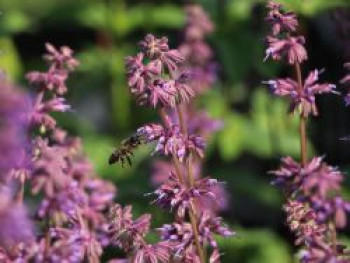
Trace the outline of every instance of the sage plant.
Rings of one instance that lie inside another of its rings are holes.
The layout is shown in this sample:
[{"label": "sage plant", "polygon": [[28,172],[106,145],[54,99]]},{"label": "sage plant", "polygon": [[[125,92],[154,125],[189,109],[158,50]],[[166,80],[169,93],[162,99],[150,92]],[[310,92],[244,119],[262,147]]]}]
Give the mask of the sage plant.
[{"label": "sage plant", "polygon": [[[115,161],[129,160],[133,147],[148,143],[155,143],[154,152],[172,160],[169,169],[157,171],[162,180],[158,181],[156,190],[150,194],[153,198],[152,203],[174,214],[174,221],[157,228],[160,240],[154,243],[148,242],[146,236],[150,232],[151,214],[146,214],[134,219],[131,205],[114,204],[116,189],[114,185],[100,178],[95,174],[93,166],[84,154],[81,139],[69,136],[68,132],[61,128],[51,113],[55,112],[66,113],[72,109],[65,97],[69,89],[66,81],[79,64],[70,48],[65,46],[58,48],[46,43],[45,61],[49,64],[46,72],[31,71],[25,76],[35,91],[28,95],[1,78],[0,100],[1,130],[0,145],[3,150],[0,160],[0,262],[100,262],[105,246],[117,246],[125,252],[125,259],[112,259],[110,262],[205,262],[210,251],[210,262],[220,262],[220,252],[214,235],[230,236],[234,234],[222,222],[215,212],[222,202],[223,186],[215,179],[201,176],[200,167],[205,154],[205,139],[221,125],[218,121],[210,119],[205,112],[197,112],[193,97],[209,88],[216,77],[210,49],[204,42],[204,36],[212,30],[212,25],[204,11],[198,6],[188,6],[187,11],[188,19],[182,51],[169,48],[167,37],[159,39],[150,34],[140,43],[141,51],[135,56],[126,58],[127,76],[131,94],[135,96],[138,104],[153,108],[157,111],[162,122],[146,124],[138,129],[122,146],[116,153]],[[31,216],[24,202],[24,195],[36,196],[37,203]]]},{"label": "sage plant", "polygon": [[[337,229],[345,228],[347,214],[350,210],[350,203],[344,200],[340,194],[341,186],[344,176],[336,167],[330,166],[324,162],[324,157],[313,157],[310,161],[308,157],[307,144],[306,123],[309,117],[318,115],[315,99],[316,95],[328,93],[336,93],[334,84],[318,83],[323,70],[316,69],[307,74],[305,80],[302,75],[301,65],[308,59],[307,51],[304,46],[305,38],[297,34],[298,20],[294,12],[285,12],[280,4],[271,1],[267,3],[268,13],[266,19],[272,31],[266,38],[267,46],[265,60],[269,58],[276,61],[281,61],[294,68],[295,78],[283,78],[265,81],[274,95],[288,98],[291,112],[299,115],[300,121],[300,137],[301,163],[290,157],[284,157],[280,168],[272,173],[277,177],[272,183],[279,186],[284,190],[287,200],[284,209],[287,214],[287,223],[295,236],[295,245],[302,247],[299,256],[301,262],[349,262],[350,258],[343,245],[337,239]],[[348,78],[344,78],[344,83]]]},{"label": "sage plant", "polygon": [[[199,135],[190,130],[184,112],[184,106],[192,100],[196,93],[191,83],[193,76],[189,68],[186,68],[186,60],[177,49],[169,49],[167,37],[159,38],[149,34],[140,43],[140,52],[135,56],[126,57],[126,69],[130,91],[135,97],[138,104],[154,108],[158,113],[162,123],[153,123],[142,126],[134,134],[141,143],[155,143],[154,154],[161,154],[172,160],[172,168],[167,174],[167,178],[151,195],[155,197],[153,203],[164,209],[168,210],[174,214],[174,222],[164,225],[158,229],[161,238],[161,242],[150,247],[144,244],[145,229],[149,227],[149,223],[144,223],[148,217],[142,217],[133,222],[126,223],[127,227],[123,227],[122,215],[129,212],[116,207],[117,212],[112,213],[115,223],[115,243],[128,252],[135,262],[144,262],[136,259],[143,250],[143,258],[147,253],[149,262],[166,262],[174,260],[182,262],[206,262],[207,247],[211,248],[210,262],[219,262],[220,255],[214,235],[230,236],[235,234],[222,224],[222,219],[216,216],[203,206],[199,205],[203,200],[216,199],[216,194],[212,191],[213,187],[221,183],[208,177],[196,178],[194,164],[196,159],[203,159],[205,151],[205,140]],[[125,235],[130,237],[124,242]]]},{"label": "sage plant", "polygon": [[26,114],[30,108],[29,97],[12,83],[8,81],[3,73],[1,73],[0,86],[0,146],[1,150],[0,163],[0,258],[0,262],[14,262],[9,260],[24,252],[26,246],[35,242],[34,225],[30,219],[27,207],[22,202],[22,192],[21,187],[23,180],[23,171],[29,168],[29,161],[26,157],[25,151],[30,150],[30,145],[28,144],[26,135],[28,128],[28,122],[26,119]]},{"label": "sage plant", "polygon": [[[5,118],[1,125],[3,132],[1,137],[8,154],[1,157],[1,184],[0,249],[0,262],[99,262],[103,247],[110,243],[109,225],[107,219],[107,209],[112,204],[116,190],[114,185],[101,179],[95,175],[92,165],[83,153],[80,139],[69,136],[66,131],[58,127],[56,120],[52,117],[51,112],[67,112],[70,108],[64,97],[68,89],[66,83],[68,77],[78,64],[71,49],[67,47],[57,49],[51,45],[46,44],[47,53],[44,57],[49,65],[48,71],[42,72],[34,71],[27,74],[27,80],[37,88],[32,99],[27,95],[23,95],[14,87],[6,82],[1,81],[1,113]],[[38,195],[38,204],[35,208],[35,215],[29,217],[23,198],[25,185],[29,188],[32,195]]]},{"label": "sage plant", "polygon": [[31,141],[34,149],[32,156],[33,164],[30,177],[31,189],[32,194],[43,194],[42,198],[36,212],[36,219],[40,222],[42,234],[38,236],[34,258],[36,262],[80,262],[86,260],[90,262],[98,262],[102,252],[102,247],[108,244],[108,223],[104,212],[113,201],[116,189],[112,184],[101,179],[95,175],[92,165],[83,153],[81,142],[79,138],[70,137],[67,132],[57,126],[55,119],[49,114],[54,111],[63,112],[70,110],[70,106],[66,103],[64,96],[68,90],[66,83],[70,73],[78,66],[78,62],[73,56],[72,50],[65,46],[58,49],[47,43],[47,53],[44,58],[50,66],[46,72],[40,72],[34,71],[27,74],[27,80],[37,88],[37,93],[34,101],[33,110],[29,116],[31,125],[34,130],[38,128],[39,134]]},{"label": "sage plant", "polygon": [[[219,130],[223,125],[222,121],[211,118],[205,110],[200,108],[198,104],[198,100],[201,95],[207,93],[208,89],[212,88],[215,83],[217,71],[217,66],[213,59],[213,52],[210,47],[206,42],[206,37],[215,30],[209,16],[201,6],[197,4],[189,4],[184,7],[186,18],[186,24],[183,33],[184,39],[179,48],[180,53],[185,59],[185,66],[191,75],[191,79],[189,83],[197,96],[188,103],[181,105],[184,118],[188,125],[189,133],[195,133],[200,135],[207,142],[215,131]],[[216,195],[215,201],[211,198],[206,198],[202,204],[198,204],[203,206],[212,212],[218,212],[228,207],[228,194],[223,184],[217,184],[211,188]],[[169,172],[176,171],[171,161],[161,159],[157,159],[154,163],[153,171],[151,179],[153,184],[157,186],[166,180]],[[202,174],[203,158],[194,158],[192,165],[194,168],[194,174],[195,178],[199,178]],[[176,121],[176,109],[168,109],[171,120]]]}]

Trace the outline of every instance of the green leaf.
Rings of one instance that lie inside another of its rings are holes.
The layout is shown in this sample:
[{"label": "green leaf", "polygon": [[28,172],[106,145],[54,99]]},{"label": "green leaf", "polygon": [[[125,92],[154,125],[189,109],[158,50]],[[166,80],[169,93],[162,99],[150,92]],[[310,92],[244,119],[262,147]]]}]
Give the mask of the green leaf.
[{"label": "green leaf", "polygon": [[286,10],[292,10],[300,14],[306,15],[309,16],[314,15],[328,9],[335,7],[345,6],[349,6],[349,4],[348,0],[331,0],[333,1],[325,0],[314,0],[310,1],[300,0],[281,0],[278,2],[282,4],[285,6]]},{"label": "green leaf", "polygon": [[237,229],[238,237],[226,238],[217,237],[217,239],[220,249],[223,254],[222,259],[222,263],[229,262],[260,263],[288,263],[292,262],[291,253],[286,243],[272,232],[268,230],[249,230]]},{"label": "green leaf", "polygon": [[[288,102],[285,100],[271,96],[265,88],[260,88],[254,92],[252,100],[252,112],[251,110],[252,122],[248,125],[251,125],[247,132],[248,132],[247,138],[258,138],[261,140],[247,140],[247,146],[251,152],[263,157],[268,157],[277,153],[281,155],[290,155],[296,157],[300,155],[299,119],[297,115],[288,114]],[[313,151],[310,142],[308,142],[309,150],[311,153]]]},{"label": "green leaf", "polygon": [[251,15],[251,11],[254,5],[258,2],[260,2],[261,1],[253,0],[234,0],[236,1],[231,1],[228,3],[227,12],[231,19],[236,20],[245,20],[249,19]]},{"label": "green leaf", "polygon": [[16,49],[13,42],[10,38],[6,37],[0,37],[0,69],[4,70],[8,77],[13,80],[16,79],[20,78],[22,73],[22,66]]},{"label": "green leaf", "polygon": [[107,24],[106,13],[107,15],[107,10],[106,5],[105,5],[101,2],[97,2],[91,3],[91,2],[88,4],[83,6],[80,11],[77,15],[77,18],[81,23],[90,27],[99,29],[106,28]]},{"label": "green leaf", "polygon": [[18,11],[12,10],[14,11],[8,11],[4,14],[2,14],[1,25],[2,29],[3,27],[5,31],[12,33],[15,33],[27,30],[31,25],[31,23],[30,19],[25,13]]},{"label": "green leaf", "polygon": [[184,13],[182,9],[177,6],[173,5],[164,5],[162,6],[157,6],[152,8],[149,13],[150,17],[148,17],[148,18],[153,26],[159,26],[169,28],[179,28],[183,26],[185,21]]},{"label": "green leaf", "polygon": [[245,129],[246,124],[245,119],[241,116],[233,113],[229,115],[224,119],[224,129],[219,132],[218,137],[218,143],[220,152],[223,159],[226,160],[237,158],[242,151],[244,144],[244,140],[246,128]]}]

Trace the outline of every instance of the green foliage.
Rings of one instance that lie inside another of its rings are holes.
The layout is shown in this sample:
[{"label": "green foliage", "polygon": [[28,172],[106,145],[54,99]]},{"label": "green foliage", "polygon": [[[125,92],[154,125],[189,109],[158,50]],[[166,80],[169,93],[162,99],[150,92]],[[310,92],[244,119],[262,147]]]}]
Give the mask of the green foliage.
[{"label": "green foliage", "polygon": [[13,33],[24,31],[28,29],[31,25],[31,21],[29,16],[22,12],[16,11],[17,10],[14,10],[7,12],[5,16],[4,14],[2,19],[1,24],[2,31],[7,31]]},{"label": "green foliage", "polygon": [[245,148],[245,140],[242,138],[245,138],[246,126],[246,119],[238,114],[231,113],[224,120],[225,125],[223,129],[218,136],[218,144],[222,157],[226,160],[233,159],[239,157],[242,152]]},{"label": "green foliage", "polygon": [[[289,10],[293,10],[300,15],[308,16],[312,16],[325,11],[331,8],[345,6],[349,5],[349,0],[331,0],[333,1],[325,0],[279,0],[278,2],[282,4],[285,8]],[[267,0],[228,0],[224,2],[220,2],[224,5],[221,9],[225,10],[225,15],[230,19],[228,20],[237,22],[251,19],[251,12],[253,7],[259,4],[263,5],[267,3]],[[205,0],[200,1],[209,7],[208,10],[212,10],[215,5],[215,1]],[[220,5],[219,1],[216,5]]]},{"label": "green foliage", "polygon": [[286,243],[272,232],[268,230],[249,230],[237,229],[238,237],[226,239],[222,238],[218,238],[218,243],[223,253],[222,262],[233,262],[256,263],[287,263],[292,262],[291,253]]},{"label": "green foliage", "polygon": [[[290,115],[286,117],[288,108],[287,103],[280,99],[271,97],[265,88],[261,87],[252,94],[251,103],[251,110],[248,118],[241,114],[230,110],[224,107],[220,95],[207,97],[209,101],[208,108],[215,117],[222,116],[224,120],[224,127],[217,137],[218,146],[222,157],[226,160],[234,159],[240,156],[245,151],[263,158],[267,158],[278,155],[278,156],[285,155],[298,156],[300,151],[299,146],[299,141],[298,118],[294,116]],[[312,150],[310,143],[308,147]]]},{"label": "green foliage", "polygon": [[120,37],[129,34],[130,32],[144,27],[149,28],[163,27],[164,28],[180,28],[184,23],[184,15],[182,11],[178,6],[166,4],[162,5],[142,4],[126,8],[123,1],[116,1],[108,5],[104,4],[101,2],[96,2],[83,7],[78,14],[78,18],[81,23],[90,27],[98,29],[107,29]]},{"label": "green foliage", "polygon": [[22,72],[22,66],[16,49],[13,42],[10,38],[6,37],[0,37],[0,69],[3,69],[6,73],[9,78],[13,80],[18,78],[21,76]]},{"label": "green foliage", "polygon": [[310,15],[314,15],[321,12],[331,8],[337,7],[344,6],[348,5],[350,3],[346,0],[331,0],[333,1],[325,0],[314,0],[310,1],[300,0],[280,0],[279,2],[289,9],[295,10],[297,13],[310,16]]},{"label": "green foliage", "polygon": [[264,1],[250,0],[230,0],[232,1],[228,1],[228,7],[227,12],[230,18],[237,21],[242,20],[246,20],[250,18],[252,6],[259,2],[263,2]]}]

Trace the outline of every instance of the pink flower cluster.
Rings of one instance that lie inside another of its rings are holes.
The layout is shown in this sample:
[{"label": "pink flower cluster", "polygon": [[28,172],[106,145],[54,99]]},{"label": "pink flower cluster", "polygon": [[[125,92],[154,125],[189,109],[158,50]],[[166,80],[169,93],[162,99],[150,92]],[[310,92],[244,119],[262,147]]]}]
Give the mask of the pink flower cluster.
[{"label": "pink flower cluster", "polygon": [[26,117],[29,107],[29,98],[15,86],[7,81],[5,77],[1,75],[0,84],[0,118],[1,122],[0,129],[0,146],[1,150],[0,157],[0,262],[14,262],[10,259],[23,253],[27,245],[35,241],[34,230],[34,226],[30,218],[26,208],[18,199],[16,192],[18,185],[18,181],[22,180],[30,167],[30,163],[25,153],[26,150],[30,150],[30,146],[26,139],[26,135],[28,127]]},{"label": "pink flower cluster", "polygon": [[[290,111],[299,110],[300,116],[301,164],[290,157],[282,158],[280,169],[272,172],[276,177],[272,184],[282,187],[288,199],[284,209],[287,214],[287,222],[291,230],[296,235],[295,245],[302,247],[300,258],[301,262],[309,263],[320,262],[349,262],[349,254],[337,239],[336,228],[341,229],[345,227],[347,222],[347,215],[350,211],[350,203],[341,197],[341,184],[345,177],[337,168],[330,166],[323,161],[323,157],[314,157],[311,161],[307,161],[306,121],[308,116],[318,114],[315,101],[315,95],[326,93],[336,93],[334,84],[318,84],[319,76],[322,72],[318,70],[312,71],[303,82],[300,64],[307,59],[307,52],[303,46],[305,41],[302,36],[291,36],[297,29],[298,24],[295,14],[291,12],[283,12],[281,5],[270,1],[267,6],[269,10],[266,20],[270,23],[273,35],[267,37],[268,47],[265,54],[275,60],[285,59],[290,65],[294,65],[296,75],[296,79],[286,78],[266,81],[273,93],[278,96],[287,96],[290,100]],[[347,76],[341,82],[348,83]]]},{"label": "pink flower cluster", "polygon": [[[215,65],[212,59],[213,53],[210,47],[205,41],[206,36],[212,32],[214,27],[208,15],[200,5],[192,4],[185,6],[186,18],[187,23],[184,32],[184,41],[179,48],[181,54],[186,58],[185,63],[192,74],[192,80],[190,84],[198,95],[202,94],[212,87],[216,78]],[[199,109],[194,100],[189,103],[182,105],[183,116],[184,120],[187,124],[188,134],[199,134],[202,137],[192,136],[193,141],[192,145],[197,146],[195,150],[199,158],[192,158],[192,164],[194,171],[194,177],[200,179],[202,170],[202,163],[203,147],[210,138],[213,133],[222,127],[222,122],[209,117],[205,110]],[[215,201],[211,198],[203,198],[197,202],[199,209],[206,209],[214,212],[227,208],[228,204],[228,195],[222,183],[211,186],[210,191],[215,192],[216,197]],[[168,175],[175,171],[175,167],[169,162],[162,160],[157,160],[154,164],[154,169],[152,181],[156,186],[168,180]],[[170,122],[177,122],[177,113],[175,109],[169,112],[170,118]],[[180,168],[185,171],[185,165]],[[183,149],[178,156],[181,157],[181,152],[185,152]]]},{"label": "pink flower cluster", "polygon": [[315,212],[309,208],[302,202],[294,200],[288,200],[288,201],[284,208],[288,216],[287,218],[287,222],[296,236],[295,244],[299,246],[305,246],[300,253],[300,259],[302,263],[315,262],[331,262],[344,263],[349,261],[346,259],[338,259],[344,256],[348,256],[344,246],[340,244],[337,244],[336,248],[332,247],[327,240],[327,233],[328,227],[326,224],[317,222]]},{"label": "pink flower cluster", "polygon": [[164,183],[153,193],[156,197],[154,203],[163,208],[168,209],[175,213],[179,218],[184,218],[186,214],[194,203],[199,202],[204,199],[211,199],[215,202],[217,193],[213,192],[214,186],[218,185],[218,181],[214,179],[207,178],[201,179],[197,179],[193,187],[187,188],[178,179],[175,174],[171,173],[168,180]]},{"label": "pink flower cluster", "polygon": [[307,53],[304,47],[305,41],[303,36],[291,36],[291,33],[293,33],[297,30],[298,22],[296,16],[293,12],[284,12],[281,5],[272,1],[268,1],[267,7],[269,10],[267,15],[266,20],[270,25],[272,35],[267,37],[267,41],[268,47],[266,51],[266,59],[270,57],[274,60],[286,59],[287,62],[292,65],[296,63],[301,63],[307,59]]},{"label": "pink flower cluster", "polygon": [[[202,123],[198,120],[191,123],[189,117],[195,120],[197,114],[190,102],[193,97],[195,87],[192,81],[196,79],[191,73],[192,68],[186,59],[176,49],[169,49],[167,38],[158,38],[148,34],[140,44],[142,52],[135,57],[127,57],[126,66],[130,92],[136,96],[140,104],[156,108],[163,122],[163,125],[153,123],[145,125],[139,128],[134,135],[143,143],[150,143],[155,142],[155,153],[171,158],[172,162],[160,161],[165,169],[157,171],[161,180],[157,182],[158,188],[150,195],[155,196],[154,204],[173,213],[175,218],[173,223],[165,225],[159,229],[161,241],[155,244],[146,243],[145,237],[149,230],[151,215],[144,215],[134,221],[131,214],[131,207],[122,208],[118,205],[112,210],[111,217],[112,222],[111,229],[114,239],[113,243],[123,249],[134,262],[157,262],[168,262],[173,260],[181,262],[205,262],[204,253],[207,246],[212,247],[211,262],[219,262],[220,254],[213,234],[228,236],[234,235],[226,226],[221,224],[221,219],[215,215],[209,204],[217,202],[220,198],[219,184],[216,180],[208,178],[200,178],[198,167],[204,155],[205,141],[200,135],[207,136],[216,128],[211,120],[203,112],[198,115]],[[146,56],[149,64],[143,64]]]},{"label": "pink flower cluster", "polygon": [[[116,193],[115,185],[99,178],[93,171],[92,165],[83,153],[80,139],[68,136],[66,131],[58,128],[55,120],[49,113],[56,111],[65,111],[71,107],[66,104],[63,96],[67,91],[66,81],[69,75],[78,64],[71,51],[67,46],[58,50],[48,43],[46,46],[48,53],[45,58],[49,65],[48,73],[32,72],[27,74],[28,80],[38,88],[37,95],[31,106],[23,109],[30,101],[14,89],[10,89],[9,85],[3,84],[0,94],[7,97],[1,98],[3,111],[0,112],[11,117],[11,123],[5,123],[4,127],[10,128],[11,133],[6,134],[8,147],[11,143],[17,141],[11,147],[19,153],[24,152],[20,160],[27,160],[26,166],[19,165],[17,161],[6,163],[11,164],[11,169],[4,166],[2,170],[1,179],[5,178],[5,172],[20,176],[13,176],[0,187],[1,191],[0,225],[1,247],[0,257],[2,262],[82,262],[86,259],[90,262],[98,262],[102,252],[102,248],[110,243],[107,216],[108,207],[112,204]],[[40,194],[35,216],[35,221],[29,220],[23,202],[24,183],[28,182],[33,195]],[[12,183],[18,183],[16,193],[3,195]],[[38,235],[34,234],[33,227],[35,223]],[[9,140],[11,136],[16,136],[16,140]],[[9,155],[8,159],[16,156]]]},{"label": "pink flower cluster", "polygon": [[335,85],[326,83],[322,84],[318,84],[319,76],[322,71],[316,70],[310,72],[307,78],[303,82],[301,75],[300,68],[300,64],[306,60],[307,60],[307,52],[304,47],[305,41],[304,36],[291,36],[297,29],[298,24],[295,13],[289,12],[283,12],[281,5],[270,0],[267,5],[269,11],[266,20],[271,25],[272,35],[267,36],[267,47],[265,60],[270,57],[274,60],[283,60],[298,69],[298,80],[293,80],[289,78],[266,81],[262,83],[269,85],[271,91],[274,95],[281,96],[287,96],[290,101],[290,111],[293,112],[296,110],[306,117],[310,114],[317,115],[318,113],[315,100],[315,95],[327,93],[337,93],[333,90],[337,87]]},{"label": "pink flower cluster", "polygon": [[204,156],[205,142],[201,137],[194,134],[188,135],[181,133],[179,125],[173,125],[165,129],[161,126],[156,124],[148,124],[138,129],[138,135],[146,139],[147,142],[158,141],[154,152],[158,152],[166,155],[170,155],[175,154],[179,158],[180,162],[183,162],[184,158],[188,156],[191,152],[192,153],[201,158]]},{"label": "pink flower cluster", "polygon": [[319,94],[328,93],[333,93],[338,94],[335,90],[336,86],[332,84],[318,84],[319,76],[323,71],[315,70],[310,72],[308,76],[304,82],[303,87],[299,88],[299,84],[295,80],[288,78],[267,81],[264,83],[268,84],[271,90],[275,95],[280,96],[287,96],[291,98],[290,108],[290,112],[294,112],[298,108],[300,111],[306,118],[309,114],[318,115],[318,111],[315,102],[315,96]]},{"label": "pink flower cluster", "polygon": [[41,125],[41,129],[54,129],[56,125],[55,119],[50,116],[49,112],[65,112],[70,110],[70,105],[67,104],[63,96],[67,91],[66,82],[70,72],[71,72],[77,67],[79,63],[73,56],[73,52],[69,47],[63,46],[60,50],[56,50],[51,44],[46,44],[46,48],[48,52],[44,57],[44,58],[50,65],[47,72],[41,72],[35,71],[29,72],[26,76],[29,82],[37,86],[39,90],[33,107],[33,111],[30,117],[33,125]]},{"label": "pink flower cluster", "polygon": [[[131,207],[113,203],[117,191],[114,185],[101,179],[94,173],[92,165],[83,153],[82,145],[79,138],[70,137],[65,130],[61,129],[52,115],[53,112],[65,112],[71,109],[64,96],[68,92],[67,79],[79,64],[69,47],[58,48],[46,43],[47,54],[43,57],[49,65],[46,72],[33,71],[27,74],[27,79],[36,89],[36,97],[31,100],[7,83],[1,82],[0,98],[4,102],[0,107],[0,114],[4,120],[1,126],[0,145],[9,153],[0,160],[0,200],[0,262],[99,262],[105,246],[121,247],[130,262],[168,262],[175,259],[184,262],[205,262],[205,249],[212,247],[211,262],[219,262],[220,255],[214,235],[230,236],[234,234],[222,223],[222,219],[214,214],[215,210],[210,205],[219,202],[221,185],[214,179],[200,177],[200,168],[205,149],[205,139],[220,126],[220,122],[210,119],[204,111],[197,112],[192,104],[188,104],[194,95],[196,76],[191,72],[196,67],[203,70],[210,57],[196,64],[186,62],[191,56],[184,57],[178,49],[170,49],[166,38],[159,39],[149,34],[140,44],[140,54],[126,59],[126,70],[131,93],[135,95],[139,104],[157,108],[163,123],[146,125],[138,129],[133,137],[139,144],[156,142],[154,153],[173,158],[171,168],[162,173],[163,183],[152,193],[155,197],[154,203],[173,212],[175,220],[171,225],[183,226],[189,231],[187,236],[177,240],[164,234],[166,226],[159,228],[160,242],[148,243],[146,237],[150,230],[151,216],[146,213],[134,221]],[[188,11],[190,15],[186,36],[193,46],[200,45],[203,36],[213,30],[208,18],[200,8],[190,7]],[[33,219],[28,217],[23,200],[25,189],[30,189],[30,194],[37,197]],[[9,228],[10,222],[16,222],[16,228]],[[199,25],[205,20],[208,25]]]},{"label": "pink flower cluster", "polygon": [[[194,95],[194,92],[188,84],[188,73],[180,68],[184,60],[178,50],[174,49],[170,50],[168,46],[168,42],[167,38],[157,39],[152,35],[147,35],[145,39],[140,42],[141,52],[134,57],[126,57],[126,68],[130,92],[136,97],[139,104],[142,105],[147,105],[155,107],[173,107],[178,103],[182,101],[188,102]],[[162,77],[167,73],[167,77]],[[146,57],[148,62],[146,65]]]},{"label": "pink flower cluster", "polygon": [[216,80],[216,71],[217,67],[213,60],[213,52],[210,46],[206,43],[205,38],[214,31],[214,26],[205,10],[200,5],[194,4],[185,5],[186,20],[186,24],[184,32],[184,42],[180,45],[179,50],[186,60],[187,66],[191,69],[192,77],[191,85],[197,94],[209,89]]},{"label": "pink flower cluster", "polygon": [[328,165],[322,161],[322,157],[314,157],[305,167],[296,162],[290,157],[282,158],[282,166],[278,171],[271,172],[278,177],[273,183],[283,187],[288,194],[296,199],[307,203],[309,207],[313,209],[315,216],[315,220],[319,223],[326,223],[333,220],[338,228],[344,228],[346,225],[346,213],[350,211],[350,203],[344,200],[340,195],[341,184],[344,179],[343,174],[335,168]]},{"label": "pink flower cluster", "polygon": [[110,209],[110,225],[109,230],[112,236],[112,242],[123,249],[127,253],[134,253],[133,262],[137,263],[142,262],[169,262],[171,255],[171,245],[167,242],[163,242],[161,241],[155,244],[149,244],[145,239],[146,234],[150,231],[151,214],[144,214],[134,221],[133,219],[131,206],[127,206],[123,208],[119,205],[116,205]]}]

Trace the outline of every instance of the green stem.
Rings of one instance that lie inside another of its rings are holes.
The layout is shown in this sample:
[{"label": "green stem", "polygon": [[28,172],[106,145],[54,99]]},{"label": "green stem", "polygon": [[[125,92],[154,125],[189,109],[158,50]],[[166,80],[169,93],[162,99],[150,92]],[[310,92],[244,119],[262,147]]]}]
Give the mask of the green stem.
[{"label": "green stem", "polygon": [[[300,122],[299,129],[300,137],[300,141],[301,161],[303,166],[305,166],[306,165],[308,161],[307,152],[307,144],[306,125],[306,117],[303,112],[302,112],[300,116]],[[301,70],[300,65],[299,63],[295,63],[295,68],[296,76],[300,93],[302,92],[303,86]]]},{"label": "green stem", "polygon": [[24,193],[24,185],[25,183],[23,179],[21,178],[18,180],[19,184],[19,189],[16,195],[16,201],[19,203],[23,203]]},{"label": "green stem", "polygon": [[[198,227],[197,216],[193,205],[191,201],[189,212],[190,221],[193,231],[195,242],[197,252],[200,259],[200,263],[205,263],[205,259],[203,249],[200,243]],[[175,154],[173,154],[172,157],[176,172],[178,178],[180,183],[185,185],[184,178],[182,174],[181,165],[179,160]],[[181,107],[177,107],[177,111],[179,122],[180,128],[183,134],[187,135],[187,129],[186,124],[184,120],[184,116]],[[171,128],[171,123],[168,117],[164,108],[159,108],[158,112],[166,128]],[[194,186],[194,179],[192,166],[189,161],[186,162],[187,166],[188,174],[190,187]]]},{"label": "green stem", "polygon": [[[199,224],[197,220],[198,216],[196,212],[195,205],[192,201],[189,213],[190,220],[193,230],[195,239],[195,243],[198,255],[200,257],[200,261],[201,263],[205,263],[204,250],[200,243],[198,227]],[[178,105],[177,110],[180,128],[183,134],[186,136],[188,135],[187,126],[184,118],[183,109],[182,105]],[[193,155],[189,154],[186,164],[188,173],[188,176],[189,186],[192,187],[194,186],[195,180],[193,172],[192,163],[192,156]]]}]

